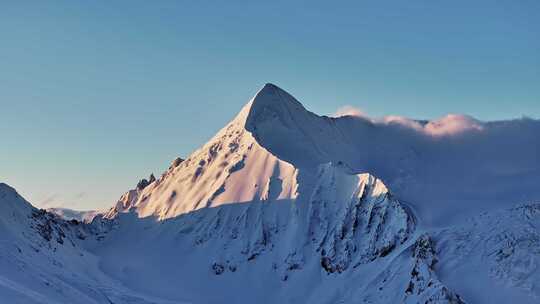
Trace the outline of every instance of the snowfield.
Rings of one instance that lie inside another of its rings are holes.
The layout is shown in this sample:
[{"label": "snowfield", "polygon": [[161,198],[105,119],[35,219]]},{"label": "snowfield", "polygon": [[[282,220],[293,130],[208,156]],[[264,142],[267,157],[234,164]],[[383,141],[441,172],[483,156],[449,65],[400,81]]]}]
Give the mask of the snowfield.
[{"label": "snowfield", "polygon": [[244,107],[239,114],[207,143],[184,160],[179,158],[158,179],[152,176],[124,194],[110,210],[102,213],[76,213],[69,210],[37,210],[8,185],[0,184],[0,303],[384,303],[540,303],[540,204],[540,165],[540,122],[530,119],[484,123],[462,116],[449,116],[433,123],[399,118],[375,119],[351,116],[332,118],[311,113],[289,94],[272,84],[266,84]]}]

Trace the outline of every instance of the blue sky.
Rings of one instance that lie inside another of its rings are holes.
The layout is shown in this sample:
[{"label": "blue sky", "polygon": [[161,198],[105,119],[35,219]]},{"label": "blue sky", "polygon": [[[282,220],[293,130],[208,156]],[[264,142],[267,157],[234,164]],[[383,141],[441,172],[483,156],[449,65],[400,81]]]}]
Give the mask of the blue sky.
[{"label": "blue sky", "polygon": [[498,120],[526,116],[540,118],[540,1],[367,1],[330,3],[275,1],[264,3],[249,1],[159,1],[116,1],[112,4],[105,1],[59,1],[52,5],[41,2],[5,1],[0,12],[0,180],[9,183],[34,204],[40,206],[65,206],[83,209],[111,206],[122,193],[152,172],[160,174],[176,156],[185,156],[202,144],[230,119],[265,82],[272,82],[291,92],[309,109],[320,114],[332,114],[343,104],[358,107],[373,116],[397,114],[415,118],[436,118],[448,113],[466,113],[483,120]]}]

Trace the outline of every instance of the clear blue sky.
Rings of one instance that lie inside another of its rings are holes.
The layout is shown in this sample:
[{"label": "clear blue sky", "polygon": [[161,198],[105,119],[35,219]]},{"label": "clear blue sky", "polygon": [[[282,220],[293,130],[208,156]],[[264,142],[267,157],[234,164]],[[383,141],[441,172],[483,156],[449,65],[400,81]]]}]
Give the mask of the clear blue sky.
[{"label": "clear blue sky", "polygon": [[340,106],[347,104],[359,107],[373,116],[396,114],[417,118],[435,118],[450,112],[469,114],[483,120],[496,120],[523,116],[540,118],[540,0],[507,1],[399,1],[316,2],[267,1],[263,4],[252,1],[101,1],[54,1],[55,5],[41,1],[4,1],[0,10],[0,181],[8,182],[37,206],[60,205],[82,209],[111,206],[121,194],[151,172],[160,174],[176,156],[185,156],[208,139],[231,118],[265,82],[273,82],[292,93],[309,109],[320,114],[331,114]]}]

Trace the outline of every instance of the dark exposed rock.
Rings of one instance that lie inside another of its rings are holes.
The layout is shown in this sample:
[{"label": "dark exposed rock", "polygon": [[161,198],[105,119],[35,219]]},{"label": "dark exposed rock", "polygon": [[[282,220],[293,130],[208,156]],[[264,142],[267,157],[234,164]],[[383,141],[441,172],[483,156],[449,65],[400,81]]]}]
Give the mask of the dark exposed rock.
[{"label": "dark exposed rock", "polygon": [[147,187],[150,183],[145,179],[141,179],[137,184],[136,188],[139,190],[141,190]]},{"label": "dark exposed rock", "polygon": [[422,299],[423,303],[460,304],[465,303],[458,294],[451,291],[439,281],[434,270],[434,266],[437,261],[434,244],[431,238],[426,234],[420,236],[411,248],[412,256],[414,260],[413,267],[410,273],[411,275],[410,280],[405,291],[405,298],[404,302],[407,302],[408,297],[412,297],[415,299]]},{"label": "dark exposed rock", "polygon": [[218,275],[222,274],[225,270],[225,267],[222,265],[218,263],[213,263],[212,266],[212,270],[214,273],[214,274]]},{"label": "dark exposed rock", "polygon": [[37,210],[33,210],[30,217],[32,220],[31,226],[45,242],[37,243],[38,246],[46,246],[56,251],[57,247],[52,243],[53,239],[57,244],[64,245],[68,240],[68,243],[75,247],[76,246],[75,239],[83,240],[86,239],[87,234],[91,233],[93,226],[89,224],[85,224],[74,219],[67,221],[55,214],[42,209]]},{"label": "dark exposed rock", "polygon": [[149,177],[149,179],[148,180],[143,178],[138,182],[136,187],[138,190],[142,190],[152,183],[156,180],[155,175],[154,177],[153,172]]},{"label": "dark exposed rock", "polygon": [[179,157],[177,157],[171,164],[169,168],[169,170],[173,169],[177,167],[183,162],[184,162],[184,159],[183,159]]}]

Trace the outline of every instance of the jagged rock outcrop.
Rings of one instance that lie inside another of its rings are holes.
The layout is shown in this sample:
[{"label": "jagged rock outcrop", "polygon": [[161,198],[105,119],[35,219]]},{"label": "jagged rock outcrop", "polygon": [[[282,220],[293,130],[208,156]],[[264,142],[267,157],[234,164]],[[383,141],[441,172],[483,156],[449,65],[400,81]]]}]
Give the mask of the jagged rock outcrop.
[{"label": "jagged rock outcrop", "polygon": [[411,249],[414,262],[410,275],[410,279],[405,292],[404,303],[429,303],[452,304],[461,304],[465,303],[460,296],[450,290],[450,289],[440,282],[435,273],[435,265],[437,262],[435,247],[431,238],[426,234],[419,237],[414,244]]},{"label": "jagged rock outcrop", "polygon": [[140,180],[137,184],[136,189],[140,191],[142,190],[152,183],[156,180],[155,175],[154,177],[153,173],[149,176],[149,180],[145,179]]}]

